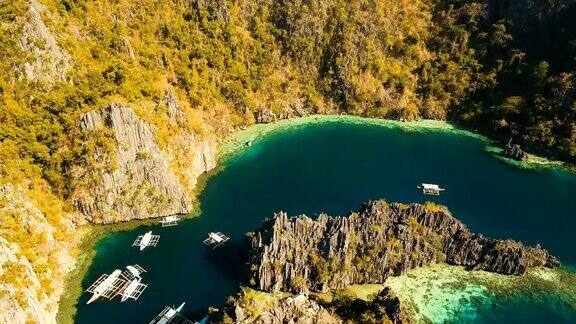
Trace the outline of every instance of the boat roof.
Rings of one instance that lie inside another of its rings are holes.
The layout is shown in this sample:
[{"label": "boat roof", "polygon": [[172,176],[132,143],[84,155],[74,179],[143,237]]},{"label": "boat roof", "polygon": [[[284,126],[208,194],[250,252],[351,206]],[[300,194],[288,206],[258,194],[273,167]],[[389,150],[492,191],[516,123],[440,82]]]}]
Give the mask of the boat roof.
[{"label": "boat roof", "polygon": [[165,313],[164,317],[168,318],[172,318],[176,313],[176,312],[173,308],[169,308],[167,312]]},{"label": "boat roof", "polygon": [[209,235],[209,236],[214,237],[216,237],[220,238],[220,237],[219,233],[210,232]]},{"label": "boat roof", "polygon": [[164,310],[151,321],[150,324],[166,324],[170,323],[191,324],[193,323],[181,315],[179,312],[182,308],[184,304],[184,302],[181,306],[174,310],[174,306],[170,307],[165,307]]},{"label": "boat roof", "polygon": [[135,276],[137,276],[141,274],[141,271],[135,267],[131,265],[126,266],[126,268]]},{"label": "boat roof", "polygon": [[427,189],[440,189],[440,187],[436,184],[432,184],[422,183],[422,186]]}]

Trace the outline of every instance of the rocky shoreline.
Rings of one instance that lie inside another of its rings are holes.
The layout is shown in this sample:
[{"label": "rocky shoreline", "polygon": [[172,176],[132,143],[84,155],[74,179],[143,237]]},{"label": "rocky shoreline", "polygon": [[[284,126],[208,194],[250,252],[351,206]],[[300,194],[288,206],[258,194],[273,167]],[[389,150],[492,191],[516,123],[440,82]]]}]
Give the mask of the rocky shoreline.
[{"label": "rocky shoreline", "polygon": [[[391,291],[384,289],[370,301],[345,300],[325,301],[310,297],[325,293],[329,294],[353,285],[362,284],[383,284],[387,278],[404,274],[413,269],[441,263],[462,266],[470,270],[481,270],[508,275],[521,275],[535,267],[557,268],[559,264],[555,257],[539,246],[530,247],[516,241],[491,239],[471,232],[463,223],[453,217],[445,207],[430,203],[409,205],[380,201],[367,202],[359,211],[346,217],[332,217],[322,214],[315,220],[303,215],[291,218],[284,213],[278,213],[251,236],[250,262],[251,276],[250,282],[255,289],[272,294],[288,293],[288,297],[255,310],[253,300],[246,301],[246,294],[241,294],[213,317],[219,321],[225,318],[239,323],[246,322],[269,323],[275,320],[300,319],[314,322],[320,315],[325,322],[344,322],[347,318],[346,312],[357,311],[352,319],[367,317],[399,323],[411,322],[397,298]],[[295,307],[293,301],[296,297],[300,302],[299,307]]]}]

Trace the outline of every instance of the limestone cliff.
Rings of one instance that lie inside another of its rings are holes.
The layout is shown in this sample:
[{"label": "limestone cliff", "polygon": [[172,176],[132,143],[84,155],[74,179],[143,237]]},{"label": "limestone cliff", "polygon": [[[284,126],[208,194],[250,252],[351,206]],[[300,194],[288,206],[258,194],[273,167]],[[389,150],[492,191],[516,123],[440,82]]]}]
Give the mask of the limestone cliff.
[{"label": "limestone cliff", "polygon": [[101,178],[94,186],[87,188],[88,194],[76,198],[74,202],[78,209],[90,220],[97,223],[108,223],[121,220],[140,219],[152,216],[158,216],[188,213],[192,207],[191,201],[174,173],[170,169],[168,160],[156,143],[153,132],[150,126],[139,118],[130,108],[115,104],[111,104],[98,111],[94,111],[84,114],[80,119],[80,127],[84,130],[95,130],[102,127],[112,130],[117,145],[115,155],[116,167],[110,172],[105,171],[100,174]]},{"label": "limestone cliff", "polygon": [[56,314],[59,297],[63,290],[63,277],[74,267],[73,249],[80,235],[71,236],[74,226],[67,217],[57,218],[47,215],[41,211],[33,203],[33,199],[27,195],[24,190],[11,184],[6,184],[0,187],[0,323],[56,323]]},{"label": "limestone cliff", "polygon": [[269,123],[274,122],[281,119],[286,119],[306,116],[315,113],[311,108],[306,106],[302,99],[297,98],[290,102],[284,103],[280,108],[281,110],[277,113],[272,110],[268,108],[264,108],[259,110],[255,113],[255,118],[256,122],[261,123]]},{"label": "limestone cliff", "polygon": [[28,13],[21,18],[22,30],[19,42],[21,49],[25,52],[30,55],[30,60],[24,64],[23,69],[24,75],[28,81],[40,80],[49,82],[66,80],[66,71],[71,67],[70,57],[58,44],[56,40],[44,22],[42,15],[47,11],[41,4],[34,0],[28,0]]},{"label": "limestone cliff", "polygon": [[411,269],[441,262],[505,274],[518,275],[525,273],[527,268],[539,266],[554,267],[559,265],[558,261],[545,250],[539,247],[526,247],[516,241],[491,239],[469,231],[466,226],[452,216],[446,208],[432,204],[418,205],[388,204],[382,200],[368,203],[358,212],[346,217],[331,217],[323,215],[314,220],[304,216],[290,218],[284,213],[279,213],[253,235],[251,256],[257,288],[264,291],[306,292],[311,291],[322,292],[343,288],[352,284],[383,283],[387,277],[402,274]]},{"label": "limestone cliff", "polygon": [[200,175],[209,171],[216,167],[216,141],[209,139],[200,139],[198,135],[186,128],[187,124],[188,118],[176,96],[170,92],[166,92],[164,98],[160,104],[167,108],[167,114],[170,120],[176,124],[178,131],[168,140],[167,151],[168,155],[171,159],[171,164],[179,173],[184,186],[190,192],[195,192],[197,181]]},{"label": "limestone cliff", "polygon": [[[74,204],[91,222],[104,223],[188,213],[193,209],[190,193],[199,175],[215,166],[214,150],[211,144],[198,140],[193,133],[185,131],[180,132],[171,137],[168,151],[162,150],[157,143],[153,127],[138,117],[132,109],[118,104],[110,104],[102,109],[84,114],[79,118],[79,126],[84,131],[96,131],[104,129],[112,132],[116,148],[112,159],[115,163],[114,167],[105,169],[88,168],[83,176],[95,179],[95,183],[77,188],[74,197]],[[177,155],[181,155],[179,161],[190,161],[189,163],[183,162],[184,167],[180,168],[186,182],[185,186],[171,167]],[[169,115],[176,119],[182,113],[169,102]],[[107,158],[102,151],[97,151],[97,159]]]}]

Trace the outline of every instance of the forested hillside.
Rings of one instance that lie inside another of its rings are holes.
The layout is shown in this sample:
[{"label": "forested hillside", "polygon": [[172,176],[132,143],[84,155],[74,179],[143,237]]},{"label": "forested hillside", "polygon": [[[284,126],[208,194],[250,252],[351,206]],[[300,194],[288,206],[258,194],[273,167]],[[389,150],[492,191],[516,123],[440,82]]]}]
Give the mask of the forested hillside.
[{"label": "forested hillside", "polygon": [[[0,235],[19,248],[12,248],[16,257],[30,261],[39,275],[38,295],[54,286],[50,281],[61,279],[45,266],[55,252],[54,242],[68,242],[75,223],[81,223],[87,214],[78,211],[77,199],[88,199],[86,191],[118,168],[114,155],[121,145],[112,129],[95,125],[89,129],[80,127],[80,117],[113,103],[123,105],[118,111],[134,110],[139,119],[129,117],[156,137],[150,144],[157,160],[173,168],[174,178],[182,179],[182,192],[189,189],[187,174],[195,174],[181,159],[190,153],[190,137],[197,143],[208,137],[212,141],[244,125],[315,113],[324,114],[343,113],[370,117],[404,119],[432,118],[453,121],[502,141],[512,140],[531,152],[575,163],[576,157],[576,0],[561,0],[245,0],[0,0],[0,187]],[[27,282],[0,273],[0,299],[24,286]],[[14,200],[29,200],[28,210],[37,221],[29,222]],[[149,158],[150,152],[138,151],[132,164]],[[23,242],[31,232],[38,237],[34,246]],[[147,194],[155,188],[144,187],[132,196]]]},{"label": "forested hillside", "polygon": [[511,138],[524,145],[531,151],[542,155],[574,162],[576,158],[576,21],[576,6],[573,1],[496,1],[489,1],[487,7],[461,2],[457,4],[437,7],[447,19],[441,20],[448,24],[444,30],[464,30],[475,57],[482,67],[478,70],[479,81],[460,104],[450,107],[449,115],[451,119],[482,130],[488,134],[501,139]]},{"label": "forested hillside", "polygon": [[[452,119],[504,137],[511,135],[535,151],[570,160],[576,156],[573,75],[576,52],[576,27],[571,19],[576,11],[573,1],[317,1],[157,1],[90,1],[42,0],[45,9],[32,8],[27,0],[14,0],[1,3],[2,45],[0,55],[3,73],[0,87],[3,110],[0,136],[6,152],[40,166],[43,175],[59,193],[66,194],[69,166],[82,160],[88,145],[82,135],[75,133],[75,122],[80,113],[97,108],[111,101],[134,103],[144,118],[158,125],[163,123],[149,106],[160,99],[167,88],[180,94],[195,116],[192,128],[200,130],[207,123],[216,132],[254,122],[261,110],[285,117],[304,113],[341,111],[351,114],[388,118],[425,118]],[[35,21],[32,11],[42,17],[56,43],[47,46],[29,25]]]}]

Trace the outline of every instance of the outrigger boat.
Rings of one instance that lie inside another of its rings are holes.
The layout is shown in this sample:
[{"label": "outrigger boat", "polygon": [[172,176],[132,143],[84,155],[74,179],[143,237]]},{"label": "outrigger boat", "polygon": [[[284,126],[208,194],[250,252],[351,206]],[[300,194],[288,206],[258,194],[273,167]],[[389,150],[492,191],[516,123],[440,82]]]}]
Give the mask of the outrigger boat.
[{"label": "outrigger boat", "polygon": [[210,246],[214,249],[219,246],[223,244],[229,240],[229,237],[220,232],[211,232],[208,234],[208,238],[203,241],[205,245]]},{"label": "outrigger boat", "polygon": [[178,308],[170,307],[165,307],[163,311],[152,320],[149,324],[160,324],[181,323],[192,323],[192,322],[184,318],[180,313],[185,304],[184,301]]},{"label": "outrigger boat", "polygon": [[105,274],[103,275],[87,289],[87,292],[93,293],[92,297],[88,300],[87,304],[89,304],[101,297],[112,298],[125,282],[125,280],[121,279],[120,276],[122,272],[118,269],[114,271],[109,275]]},{"label": "outrigger boat", "polygon": [[158,222],[163,226],[161,227],[166,227],[173,226],[177,225],[180,218],[179,218],[175,216],[168,216],[163,218]]},{"label": "outrigger boat", "polygon": [[418,188],[421,188],[423,193],[425,194],[432,195],[440,195],[440,192],[446,190],[442,188],[441,188],[436,184],[432,184],[422,183],[420,187],[419,185]]},{"label": "outrigger boat", "polygon": [[139,247],[140,251],[141,251],[147,247],[151,246],[152,247],[156,246],[159,240],[160,236],[160,235],[153,235],[151,230],[143,235],[139,235],[134,242],[132,246],[135,246]]},{"label": "outrigger boat", "polygon": [[89,287],[86,291],[94,295],[88,300],[87,304],[91,303],[97,299],[103,297],[111,300],[116,296],[121,296],[121,303],[129,298],[137,300],[147,286],[147,284],[142,284],[140,275],[147,271],[139,265],[135,264],[126,266],[127,270],[123,271],[117,269],[109,275],[105,273]]},{"label": "outrigger boat", "polygon": [[147,285],[141,283],[141,277],[137,277],[133,279],[132,280],[121,293],[121,302],[123,302],[128,299],[131,298],[135,300],[137,300],[143,291],[147,286]]}]

